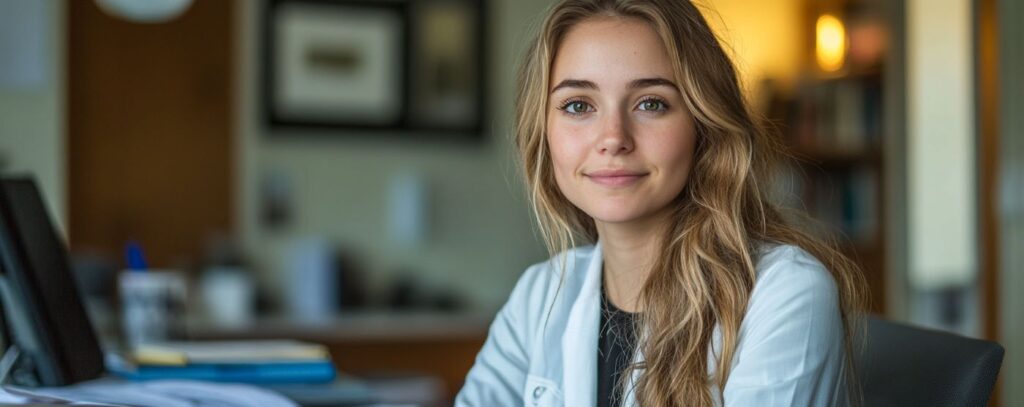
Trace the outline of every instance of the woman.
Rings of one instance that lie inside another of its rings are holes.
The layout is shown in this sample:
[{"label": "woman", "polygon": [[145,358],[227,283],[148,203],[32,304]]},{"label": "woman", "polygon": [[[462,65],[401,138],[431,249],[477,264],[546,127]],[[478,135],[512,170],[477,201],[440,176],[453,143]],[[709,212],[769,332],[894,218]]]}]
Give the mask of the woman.
[{"label": "woman", "polygon": [[767,199],[768,178],[779,147],[751,113],[742,96],[732,64],[699,11],[685,0],[566,0],[553,6],[521,69],[516,136],[529,193],[542,234],[554,257],[526,270],[497,318],[456,402],[460,406],[546,405],[738,406],[829,406],[853,403],[852,338],[864,301],[863,278],[850,261],[826,244],[813,239],[789,225]]}]

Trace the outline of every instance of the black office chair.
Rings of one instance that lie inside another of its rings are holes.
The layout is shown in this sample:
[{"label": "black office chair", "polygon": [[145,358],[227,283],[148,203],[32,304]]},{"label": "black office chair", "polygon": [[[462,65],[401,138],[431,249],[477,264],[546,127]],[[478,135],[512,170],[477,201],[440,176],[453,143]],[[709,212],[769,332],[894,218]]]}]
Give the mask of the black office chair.
[{"label": "black office chair", "polygon": [[858,365],[865,406],[954,406],[975,407],[987,404],[999,371],[1004,353],[1003,347],[994,342],[968,338],[948,333],[917,328],[874,318],[868,318],[866,349],[861,352]]}]

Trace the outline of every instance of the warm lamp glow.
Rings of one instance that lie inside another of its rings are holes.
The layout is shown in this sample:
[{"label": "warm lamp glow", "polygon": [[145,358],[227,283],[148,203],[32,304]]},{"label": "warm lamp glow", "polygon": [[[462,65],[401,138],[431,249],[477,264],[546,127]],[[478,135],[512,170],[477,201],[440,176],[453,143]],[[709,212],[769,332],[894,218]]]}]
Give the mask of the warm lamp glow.
[{"label": "warm lamp glow", "polygon": [[844,61],[846,49],[846,37],[845,28],[842,23],[837,17],[828,14],[824,14],[817,19],[816,28],[816,54],[819,67],[826,72],[835,72],[842,68]]}]

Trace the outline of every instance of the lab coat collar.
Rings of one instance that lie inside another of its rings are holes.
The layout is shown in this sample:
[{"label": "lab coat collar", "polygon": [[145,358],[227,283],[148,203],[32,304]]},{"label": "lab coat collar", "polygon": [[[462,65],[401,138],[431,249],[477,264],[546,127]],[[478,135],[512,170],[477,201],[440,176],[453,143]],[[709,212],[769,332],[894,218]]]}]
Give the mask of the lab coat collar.
[{"label": "lab coat collar", "polygon": [[566,406],[589,406],[596,405],[597,353],[600,317],[600,292],[601,288],[603,256],[600,242],[596,242],[580,292],[572,307],[562,339],[563,359],[563,382]]}]

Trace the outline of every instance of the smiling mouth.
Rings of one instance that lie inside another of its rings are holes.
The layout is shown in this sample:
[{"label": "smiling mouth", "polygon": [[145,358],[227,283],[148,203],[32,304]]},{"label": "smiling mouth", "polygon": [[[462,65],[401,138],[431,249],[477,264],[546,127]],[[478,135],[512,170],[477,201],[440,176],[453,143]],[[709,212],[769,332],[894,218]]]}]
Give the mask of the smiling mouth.
[{"label": "smiling mouth", "polygon": [[629,186],[634,184],[647,175],[646,173],[642,173],[618,171],[599,171],[594,173],[584,174],[590,180],[600,185],[611,187],[622,187]]}]

